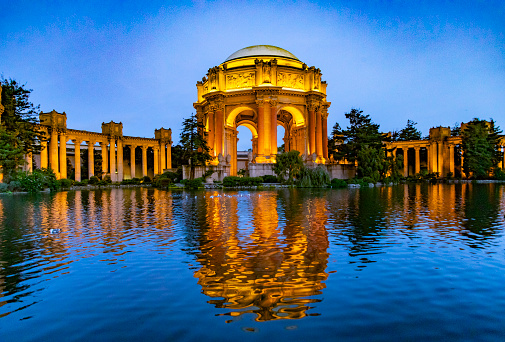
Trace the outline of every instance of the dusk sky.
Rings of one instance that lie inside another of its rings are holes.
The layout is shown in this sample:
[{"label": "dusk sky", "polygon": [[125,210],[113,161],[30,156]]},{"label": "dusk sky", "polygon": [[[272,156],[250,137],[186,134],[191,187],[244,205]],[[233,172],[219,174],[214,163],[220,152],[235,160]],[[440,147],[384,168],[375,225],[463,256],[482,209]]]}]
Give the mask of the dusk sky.
[{"label": "dusk sky", "polygon": [[[453,126],[456,122],[493,118],[501,128],[505,129],[505,1],[174,1],[18,1],[0,0],[0,74],[5,78],[12,78],[34,90],[30,99],[44,111],[67,112],[67,128],[101,132],[101,122],[122,121],[124,135],[154,137],[154,128],[172,128],[174,143],[178,142],[182,120],[192,113],[197,94],[195,84],[205,76],[209,68],[220,64],[232,53],[244,47],[263,44],[274,45],[288,50],[308,65],[320,68],[327,83],[327,100],[332,103],[329,109],[328,130],[337,122],[345,128],[348,123],[344,115],[352,108],[360,108],[386,131],[402,129],[409,118],[418,123],[417,127],[426,135],[432,126]],[[239,150],[250,147],[250,133],[241,129]]]}]

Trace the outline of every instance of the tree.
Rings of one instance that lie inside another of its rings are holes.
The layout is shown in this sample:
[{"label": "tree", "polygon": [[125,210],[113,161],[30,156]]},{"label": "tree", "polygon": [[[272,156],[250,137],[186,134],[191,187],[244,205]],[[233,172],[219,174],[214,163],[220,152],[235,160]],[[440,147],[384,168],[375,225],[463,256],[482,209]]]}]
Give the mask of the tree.
[{"label": "tree", "polygon": [[39,110],[39,106],[34,106],[29,100],[29,96],[32,90],[24,89],[25,85],[20,85],[14,80],[1,79],[0,84],[2,89],[1,94],[1,101],[4,111],[1,117],[0,129],[2,132],[0,135],[1,142],[0,143],[0,164],[7,179],[20,166],[24,164],[24,158],[18,156],[40,151],[40,141],[45,139],[43,132],[40,131],[37,125],[38,121],[37,114]]},{"label": "tree", "polygon": [[499,136],[501,132],[492,119],[489,122],[475,118],[461,130],[463,157],[463,170],[465,174],[473,173],[473,176],[477,178],[486,178],[489,174],[493,167],[497,167],[501,154],[498,148]]},{"label": "tree", "polygon": [[401,130],[395,134],[393,134],[393,139],[399,141],[420,140],[422,139],[422,133],[414,126],[418,124],[417,123],[409,119],[408,119],[406,127]]},{"label": "tree", "polygon": [[180,136],[180,143],[182,150],[182,158],[190,164],[190,179],[194,179],[196,166],[205,166],[208,161],[212,160],[212,156],[210,154],[210,148],[209,148],[205,137],[204,126],[201,122],[199,122],[196,115],[192,114],[189,118],[183,121],[183,127]]},{"label": "tree", "polygon": [[293,150],[285,153],[278,154],[273,169],[277,175],[280,182],[285,182],[289,184],[293,184],[295,178],[299,175],[301,170],[303,167],[303,161],[298,151]]}]

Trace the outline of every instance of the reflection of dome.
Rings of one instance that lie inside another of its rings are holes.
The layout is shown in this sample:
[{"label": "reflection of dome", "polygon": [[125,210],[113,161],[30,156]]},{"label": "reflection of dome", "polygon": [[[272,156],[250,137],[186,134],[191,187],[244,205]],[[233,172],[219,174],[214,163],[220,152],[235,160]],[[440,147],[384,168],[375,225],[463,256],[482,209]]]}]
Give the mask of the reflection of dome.
[{"label": "reflection of dome", "polygon": [[234,53],[227,58],[225,62],[235,59],[244,57],[265,56],[272,56],[281,57],[298,60],[298,58],[288,51],[284,49],[275,46],[269,45],[253,45],[255,46],[250,46],[239,50]]}]

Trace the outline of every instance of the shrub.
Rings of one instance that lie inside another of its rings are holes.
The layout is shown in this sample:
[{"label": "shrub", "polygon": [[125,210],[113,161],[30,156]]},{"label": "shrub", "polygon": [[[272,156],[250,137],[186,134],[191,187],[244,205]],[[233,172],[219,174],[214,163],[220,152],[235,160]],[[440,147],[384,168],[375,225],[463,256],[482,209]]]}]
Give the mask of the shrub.
[{"label": "shrub", "polygon": [[107,175],[103,177],[102,181],[98,182],[101,183],[99,182],[103,183],[101,185],[111,184],[112,182],[110,175]]},{"label": "shrub", "polygon": [[346,181],[341,179],[335,178],[331,180],[331,187],[334,188],[346,188],[348,185]]},{"label": "shrub", "polygon": [[97,176],[91,176],[88,181],[89,184],[94,185],[98,184],[100,180]]},{"label": "shrub", "polygon": [[496,169],[495,167],[493,174],[494,172],[494,178],[498,180],[505,180],[505,173],[501,168],[497,167]]},{"label": "shrub", "polygon": [[257,186],[263,183],[263,177],[244,177],[228,176],[223,178],[223,186],[226,187],[251,186]]},{"label": "shrub", "polygon": [[143,177],[141,182],[144,183],[151,183],[152,181],[150,177],[149,176],[145,176]]},{"label": "shrub", "polygon": [[277,183],[278,181],[277,177],[272,175],[265,175],[261,177],[263,179],[263,183]]},{"label": "shrub", "polygon": [[368,184],[371,183],[375,184],[376,182],[373,178],[366,176],[362,178],[362,180],[363,182]]},{"label": "shrub", "polygon": [[52,191],[59,189],[59,184],[56,179],[54,172],[50,169],[42,168],[44,169],[35,169],[32,173],[26,172],[18,172],[11,178],[14,180],[9,183],[9,187],[10,191],[21,190],[27,191],[33,193],[48,188]]},{"label": "shrub", "polygon": [[300,187],[319,188],[326,187],[329,182],[330,182],[329,175],[325,167],[319,164],[316,168],[311,168],[303,167],[300,172],[300,177],[297,185]]},{"label": "shrub", "polygon": [[60,188],[69,188],[73,185],[73,181],[69,179],[61,179],[57,181],[59,182],[58,183]]},{"label": "shrub", "polygon": [[9,191],[8,186],[8,184],[6,183],[0,183],[0,193],[7,192]]},{"label": "shrub", "polygon": [[185,183],[185,188],[192,190],[195,190],[199,188],[203,187],[202,179],[201,178],[197,178],[192,180],[187,180]]}]

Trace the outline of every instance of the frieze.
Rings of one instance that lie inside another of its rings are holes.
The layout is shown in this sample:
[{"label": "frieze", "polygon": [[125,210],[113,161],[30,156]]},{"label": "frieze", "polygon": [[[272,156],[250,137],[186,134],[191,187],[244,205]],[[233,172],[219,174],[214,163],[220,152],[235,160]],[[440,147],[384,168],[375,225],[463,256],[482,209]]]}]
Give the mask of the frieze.
[{"label": "frieze", "polygon": [[304,87],[304,75],[298,74],[279,72],[277,76],[277,86],[282,86],[295,89],[303,89]]},{"label": "frieze", "polygon": [[239,73],[227,75],[227,89],[232,89],[249,88],[254,86],[255,84],[255,72],[245,72],[243,73]]}]

